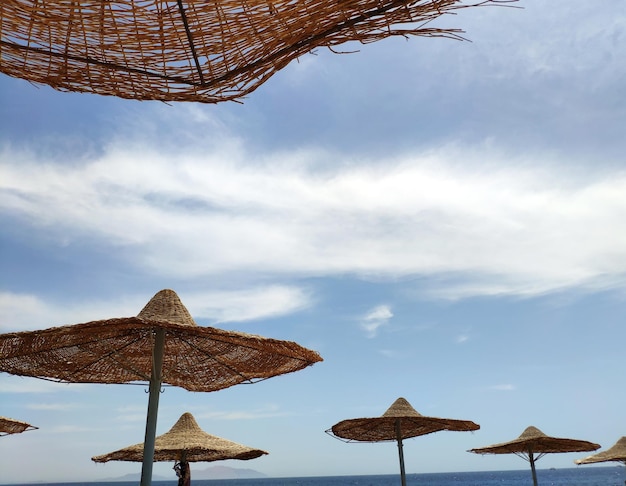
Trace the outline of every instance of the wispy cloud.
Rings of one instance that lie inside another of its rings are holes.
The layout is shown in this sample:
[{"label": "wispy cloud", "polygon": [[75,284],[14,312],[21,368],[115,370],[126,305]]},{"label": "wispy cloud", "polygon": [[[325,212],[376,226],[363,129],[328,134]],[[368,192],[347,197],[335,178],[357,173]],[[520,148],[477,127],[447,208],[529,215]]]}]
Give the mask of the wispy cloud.
[{"label": "wispy cloud", "polygon": [[366,333],[367,337],[372,338],[376,336],[380,327],[388,324],[393,315],[392,311],[388,305],[379,305],[370,310],[361,320],[361,327]]},{"label": "wispy cloud", "polygon": [[147,302],[147,300],[142,302],[139,296],[129,298],[122,296],[115,301],[96,301],[92,300],[78,304],[62,303],[50,303],[33,294],[20,294],[9,292],[0,292],[0,330],[5,331],[32,330],[109,318],[114,317],[127,317],[136,315]]},{"label": "wispy cloud", "polygon": [[128,423],[145,422],[146,418],[146,410],[145,406],[141,405],[142,406],[130,406],[118,407],[116,410],[115,421],[122,423]]},{"label": "wispy cloud", "polygon": [[82,407],[82,405],[77,403],[32,403],[26,405],[25,408],[32,410],[57,411],[70,411],[75,410]]},{"label": "wispy cloud", "polygon": [[461,344],[466,342],[470,339],[469,335],[465,334],[462,334],[457,336],[455,341],[456,341],[457,344]]},{"label": "wispy cloud", "polygon": [[291,413],[281,410],[277,405],[268,405],[259,409],[247,410],[210,411],[200,411],[194,414],[195,418],[200,418],[226,420],[250,420],[266,418],[279,417],[291,415]]},{"label": "wispy cloud", "polygon": [[[440,276],[430,295],[448,298],[482,295],[533,295],[571,287],[594,289],[624,285],[626,269],[626,172],[600,172],[582,177],[561,170],[561,163],[551,155],[538,153],[515,157],[494,147],[446,146],[424,152],[407,153],[368,165],[352,166],[339,155],[316,150],[291,152],[251,154],[245,148],[226,140],[223,146],[170,153],[161,146],[111,146],[105,154],[86,163],[60,165],[6,149],[0,162],[0,206],[24,227],[35,231],[42,225],[59,246],[69,242],[99,240],[116,249],[112,253],[140,272],[173,278],[228,275],[307,276],[347,274],[393,278],[410,275]],[[306,295],[300,290],[264,289],[280,302],[274,312],[306,306]],[[7,310],[14,317],[18,308],[30,307],[35,315],[44,313],[41,303],[28,296],[12,297]],[[216,320],[244,320],[254,316],[230,308],[213,311]],[[340,159],[332,169],[310,170],[328,159]],[[462,158],[467,166],[453,162]]]},{"label": "wispy cloud", "polygon": [[[49,303],[34,295],[0,292],[0,330],[5,331],[31,330],[116,317],[128,317],[137,315],[152,296],[134,294],[117,297],[113,300],[92,300],[75,303],[61,302]],[[196,291],[179,296],[194,318],[204,318],[214,322],[246,321],[289,314],[308,307],[311,303],[311,294],[302,288],[277,285],[254,287],[231,291]]]},{"label": "wispy cloud", "polygon": [[95,432],[101,431],[104,429],[101,427],[94,427],[71,425],[56,425],[46,429],[46,433],[53,434],[79,434]]},{"label": "wispy cloud", "polygon": [[194,315],[200,318],[204,317],[216,322],[245,321],[279,316],[293,313],[309,306],[311,302],[310,295],[302,288],[276,285],[258,287],[232,291],[213,291],[187,297],[185,301],[190,308],[194,310]]},{"label": "wispy cloud", "polygon": [[499,391],[514,391],[518,388],[515,385],[511,384],[500,384],[498,385],[494,385],[489,387],[489,389]]},{"label": "wispy cloud", "polygon": [[53,393],[64,392],[79,392],[92,385],[86,384],[69,384],[57,383],[50,381],[34,378],[10,376],[0,376],[0,393],[33,394]]},{"label": "wispy cloud", "polygon": [[400,358],[404,355],[402,353],[396,350],[388,349],[382,349],[378,350],[379,354],[388,358],[397,359],[395,358]]}]

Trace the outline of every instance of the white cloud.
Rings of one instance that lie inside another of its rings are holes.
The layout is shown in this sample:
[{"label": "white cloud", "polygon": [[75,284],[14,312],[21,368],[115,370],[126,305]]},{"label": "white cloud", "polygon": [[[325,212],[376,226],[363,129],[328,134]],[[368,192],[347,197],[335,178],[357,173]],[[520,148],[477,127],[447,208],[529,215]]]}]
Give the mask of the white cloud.
[{"label": "white cloud", "polygon": [[510,384],[501,384],[497,385],[494,385],[489,387],[490,389],[500,391],[513,391],[517,389],[518,388],[514,385]]},{"label": "white cloud", "polygon": [[36,403],[31,403],[26,405],[25,408],[32,410],[55,411],[68,411],[75,410],[81,407],[81,405],[76,403],[45,403],[40,402]]},{"label": "white cloud", "polygon": [[380,327],[386,325],[393,316],[393,313],[388,305],[379,305],[370,310],[361,320],[361,327],[366,333],[367,337],[372,338],[376,336]]},{"label": "white cloud", "polygon": [[466,342],[469,340],[469,336],[465,334],[461,334],[463,335],[458,335],[456,338],[456,343],[461,344]]},{"label": "white cloud", "polygon": [[243,321],[274,317],[293,313],[310,305],[310,296],[300,288],[273,285],[265,287],[260,287],[234,291],[215,291],[204,293],[200,295],[193,295],[185,299],[186,304],[194,310],[194,315],[200,318],[205,317],[218,323],[222,322]]},{"label": "white cloud", "polygon": [[404,357],[403,353],[400,352],[396,350],[388,349],[381,349],[377,352],[381,355],[387,358],[395,359],[402,358]]},{"label": "white cloud", "polygon": [[53,434],[81,434],[85,433],[102,432],[103,428],[90,427],[71,425],[56,425],[58,426],[53,426],[46,429],[44,433]]},{"label": "white cloud", "polygon": [[[55,164],[7,147],[0,160],[0,208],[26,228],[36,232],[43,226],[57,245],[95,241],[105,246],[132,271],[171,278],[218,277],[234,275],[301,277],[349,274],[393,278],[415,275],[438,276],[438,285],[430,287],[431,296],[451,298],[479,295],[533,295],[574,287],[594,290],[624,286],[626,277],[626,172],[618,170],[587,171],[583,176],[563,168],[569,163],[544,152],[513,156],[489,143],[481,146],[446,146],[431,150],[390,156],[387,160],[362,161],[357,167],[342,155],[315,151],[254,152],[224,135],[222,145],[172,150],[156,141],[112,144],[103,155],[83,164]],[[268,315],[296,310],[306,305],[307,297],[301,290],[267,290],[277,308],[268,308]],[[31,297],[22,296],[20,302],[2,303],[9,317],[20,323],[19,309],[29,308],[29,314],[41,317],[49,310]],[[254,319],[260,308],[238,312],[231,308],[207,309],[217,321]],[[110,317],[115,308],[98,308],[102,317]],[[312,166],[328,166],[328,160],[336,161],[331,168],[312,170]],[[99,315],[90,306],[89,320]],[[138,307],[126,305],[135,315]]]},{"label": "white cloud", "polygon": [[0,393],[31,394],[57,393],[70,391],[75,392],[79,392],[87,387],[92,385],[86,384],[70,384],[58,383],[46,380],[28,377],[21,377],[9,375],[2,375],[0,378]]},{"label": "white cloud", "polygon": [[73,305],[66,303],[49,303],[33,294],[21,294],[9,292],[0,292],[0,331],[4,332],[26,330],[33,330],[115,317],[125,317],[137,315],[147,302],[141,302],[140,297],[131,298],[121,297],[114,302],[96,301],[83,302]]},{"label": "white cloud", "polygon": [[[0,332],[32,330],[117,317],[128,317],[137,315],[153,295],[126,295],[111,301],[104,300],[75,303],[60,302],[56,303],[49,303],[33,295],[0,292]],[[295,312],[310,305],[310,296],[302,288],[273,285],[230,291],[206,291],[178,295],[194,318],[206,318],[216,322],[240,321],[274,317]]]},{"label": "white cloud", "polygon": [[222,420],[251,420],[267,418],[288,416],[290,413],[280,410],[278,406],[274,405],[266,405],[268,406],[253,410],[239,410],[217,411],[207,411],[194,413],[194,417],[199,418]]}]

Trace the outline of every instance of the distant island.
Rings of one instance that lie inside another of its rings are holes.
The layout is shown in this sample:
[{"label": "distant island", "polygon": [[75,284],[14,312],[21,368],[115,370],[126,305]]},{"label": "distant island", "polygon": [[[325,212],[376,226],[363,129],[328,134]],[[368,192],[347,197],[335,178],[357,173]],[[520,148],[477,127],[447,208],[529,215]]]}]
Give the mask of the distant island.
[{"label": "distant island", "polygon": [[[238,468],[233,468],[225,466],[213,466],[203,469],[194,469],[194,465],[192,462],[191,471],[192,482],[195,479],[201,480],[212,479],[254,479],[267,477],[266,475],[258,471],[252,469]],[[140,480],[141,473],[131,473],[123,476],[111,478],[106,478],[102,480],[107,482],[118,481],[135,481]],[[165,477],[158,475],[153,475],[153,481],[168,481],[176,478],[173,472],[171,477]]]},{"label": "distant island", "polygon": [[266,478],[268,476],[254,469],[238,468],[233,468],[225,466],[212,466],[202,470],[194,470],[192,466],[192,479],[249,479]]},{"label": "distant island", "polygon": [[[139,481],[141,478],[141,473],[130,473],[125,475],[117,477],[110,477],[99,480],[96,482],[122,482]],[[166,481],[170,479],[159,475],[153,474],[152,479],[155,481]]]}]

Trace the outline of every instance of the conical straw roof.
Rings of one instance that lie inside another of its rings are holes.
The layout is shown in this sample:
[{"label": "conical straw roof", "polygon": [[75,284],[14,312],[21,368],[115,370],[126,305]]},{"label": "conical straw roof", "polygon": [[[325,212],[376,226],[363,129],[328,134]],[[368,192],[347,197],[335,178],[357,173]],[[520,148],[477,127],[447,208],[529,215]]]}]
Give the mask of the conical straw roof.
[{"label": "conical straw roof", "polygon": [[587,464],[605,462],[622,462],[626,464],[626,437],[621,437],[613,446],[605,451],[575,461],[576,464]]},{"label": "conical straw roof", "polygon": [[19,433],[29,430],[37,429],[37,428],[25,422],[5,417],[0,417],[0,436]]},{"label": "conical straw roof", "polygon": [[[154,461],[177,461],[184,460],[188,462],[208,462],[231,459],[249,460],[268,454],[266,451],[245,446],[204,432],[197,423],[192,414],[186,412],[179,419],[173,427],[163,435],[156,437],[155,444]],[[144,443],[140,443],[110,453],[93,457],[92,460],[96,462],[119,461],[128,461],[141,462],[143,458]]]},{"label": "conical straw roof", "polygon": [[348,419],[340,422],[327,431],[338,438],[353,441],[369,442],[398,441],[398,424],[400,431],[400,437],[404,439],[424,435],[442,430],[459,431],[469,431],[478,430],[480,426],[471,421],[423,416],[415,410],[407,400],[400,397],[386,410],[382,416],[376,417]]},{"label": "conical straw roof", "polygon": [[349,41],[373,42],[393,35],[462,38],[460,29],[438,28],[430,24],[433,20],[467,7],[507,4],[517,0],[484,0],[467,3],[457,0],[343,0],[339,3],[333,0],[244,2],[240,0],[202,0],[154,1],[119,0],[112,2],[53,0],[3,0],[0,10],[2,49],[0,72],[35,83],[42,83],[62,91],[87,92],[141,100],[217,102],[240,98],[253,91],[278,71],[297,58],[322,46],[332,48]]},{"label": "conical straw roof", "polygon": [[480,448],[471,449],[470,452],[482,454],[494,454],[525,453],[530,451],[536,454],[576,452],[587,451],[598,449],[600,445],[588,441],[565,438],[550,437],[534,426],[528,426],[518,438],[508,442],[500,443]]},{"label": "conical straw roof", "polygon": [[136,317],[115,318],[33,331],[0,334],[0,370],[14,375],[36,377],[71,383],[120,383],[149,382],[151,374],[155,332],[160,329],[165,335],[162,382],[192,391],[214,391],[245,382],[252,382],[299,370],[323,360],[318,354],[293,342],[197,325],[174,290],[166,289],[157,293]]}]

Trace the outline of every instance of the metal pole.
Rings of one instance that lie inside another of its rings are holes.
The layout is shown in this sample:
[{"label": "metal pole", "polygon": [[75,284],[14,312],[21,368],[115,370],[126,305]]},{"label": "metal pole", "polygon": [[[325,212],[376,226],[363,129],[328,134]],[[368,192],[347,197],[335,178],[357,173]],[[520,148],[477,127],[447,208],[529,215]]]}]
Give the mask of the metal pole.
[{"label": "metal pole", "polygon": [[398,447],[399,457],[401,476],[401,485],[406,486],[405,469],[403,451],[402,437],[401,432],[400,419],[396,419],[395,424],[396,435]]},{"label": "metal pole", "polygon": [[533,482],[534,486],[538,486],[537,476],[536,474],[535,461],[532,450],[529,450],[529,454],[528,454],[531,467]]},{"label": "metal pole", "polygon": [[164,329],[156,329],[153,352],[152,369],[149,387],[149,396],[145,435],[143,460],[140,486],[151,486],[154,457],[154,452],[158,409],[160,390],[162,382],[162,368],[164,351],[165,333]]}]

